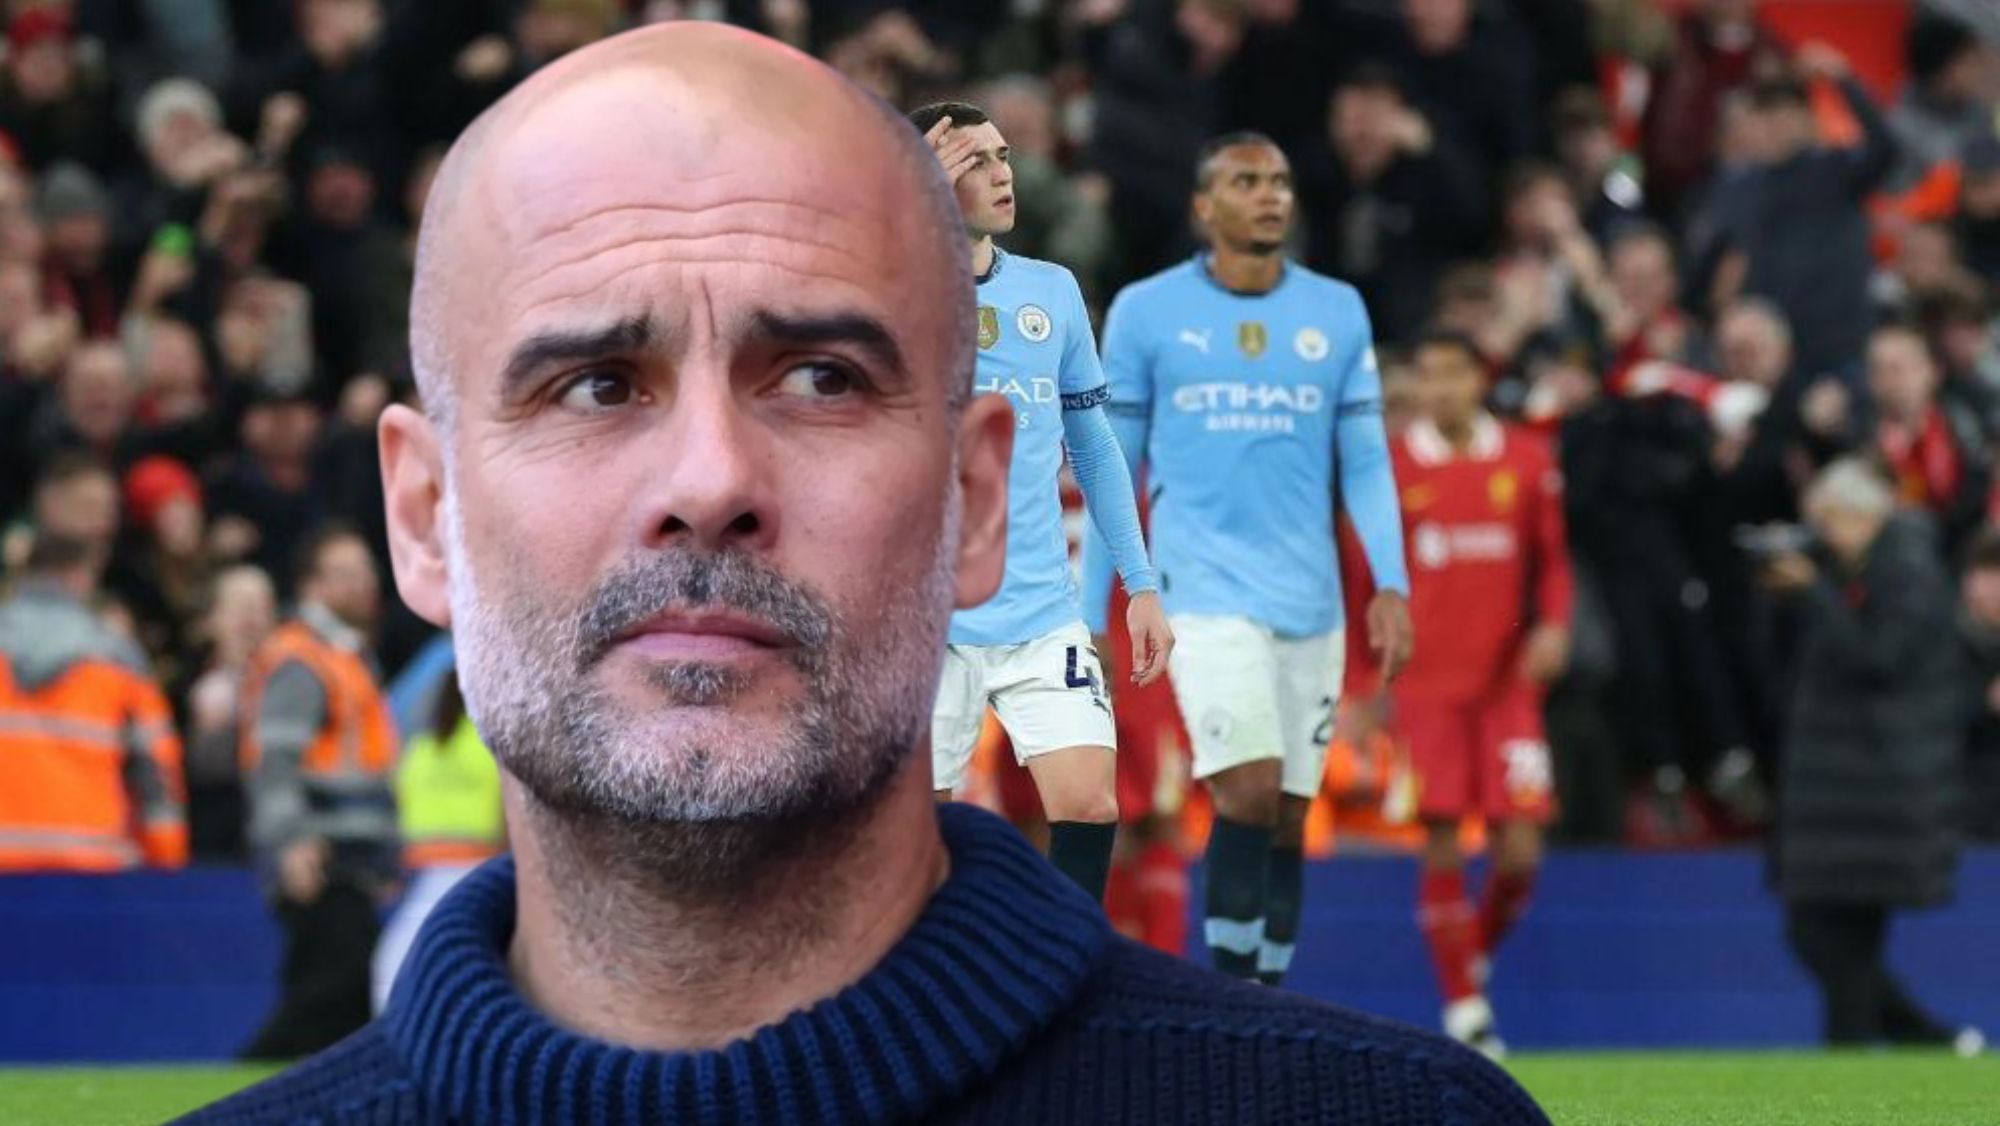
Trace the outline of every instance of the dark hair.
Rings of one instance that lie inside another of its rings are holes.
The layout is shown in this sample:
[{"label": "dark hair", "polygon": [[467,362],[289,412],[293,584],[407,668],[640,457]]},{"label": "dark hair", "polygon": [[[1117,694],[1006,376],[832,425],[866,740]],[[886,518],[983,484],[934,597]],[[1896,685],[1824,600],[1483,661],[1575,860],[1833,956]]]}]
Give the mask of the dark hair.
[{"label": "dark hair", "polygon": [[1905,57],[1911,78],[1920,85],[1927,84],[1964,55],[1979,47],[1977,35],[1969,26],[1950,16],[1929,12],[1918,12],[1907,29],[1905,44]]},{"label": "dark hair", "polygon": [[1605,250],[1607,257],[1616,252],[1619,247],[1629,242],[1640,241],[1651,241],[1661,243],[1667,251],[1670,262],[1676,258],[1674,242],[1666,230],[1655,222],[1645,219],[1635,219],[1622,222],[1613,227],[1606,241]]},{"label": "dark hair", "polygon": [[98,549],[83,539],[37,531],[33,537],[24,568],[28,573],[45,576],[62,574],[87,566],[94,566],[98,558]]},{"label": "dark hair", "polygon": [[1989,293],[1985,287],[1975,279],[1966,279],[1921,296],[1916,305],[1916,319],[1929,331],[1935,332],[1951,325],[1974,323],[1984,326],[1991,318],[1993,311]]},{"label": "dark hair", "polygon": [[1610,120],[1602,95],[1594,89],[1586,86],[1571,86],[1562,90],[1556,97],[1551,113],[1553,132],[1559,137],[1573,133],[1609,128]]},{"label": "dark hair", "polygon": [[948,117],[952,120],[954,128],[987,124],[991,119],[982,109],[970,103],[959,101],[938,101],[921,106],[909,112],[906,117],[919,133],[927,133],[942,119]]},{"label": "dark hair", "polygon": [[1341,77],[1335,88],[1337,92],[1347,90],[1381,91],[1391,93],[1401,99],[1405,96],[1401,77],[1395,69],[1380,60],[1369,59],[1361,61],[1348,69]]},{"label": "dark hair", "polygon": [[1505,171],[1500,184],[1500,197],[1504,206],[1510,205],[1520,196],[1536,185],[1545,182],[1553,182],[1568,189],[1568,180],[1563,170],[1553,163],[1536,159],[1527,159],[1516,162]]},{"label": "dark hair", "polygon": [[1239,130],[1223,134],[1210,139],[1201,146],[1196,158],[1197,191],[1208,190],[1213,178],[1212,164],[1223,151],[1240,146],[1262,145],[1277,149],[1282,153],[1282,148],[1266,134],[1250,130]]},{"label": "dark hair", "polygon": [[1491,301],[1496,298],[1495,280],[1491,266],[1483,261],[1469,260],[1455,263],[1447,267],[1439,279],[1436,301],[1439,306],[1452,302],[1469,300]]},{"label": "dark hair", "polygon": [[51,457],[35,480],[34,490],[36,494],[86,476],[101,475],[116,483],[115,473],[104,460],[87,450],[69,449],[60,452]]},{"label": "dark hair", "polygon": [[1484,351],[1472,336],[1464,332],[1442,327],[1433,327],[1421,332],[1412,350],[1413,356],[1426,349],[1435,348],[1453,348],[1462,351],[1475,365],[1483,368],[1486,361]]},{"label": "dark hair", "polygon": [[366,544],[366,540],[355,526],[340,520],[327,520],[314,527],[296,547],[293,557],[293,589],[296,594],[317,575],[321,557],[327,549],[336,543],[351,540]]}]

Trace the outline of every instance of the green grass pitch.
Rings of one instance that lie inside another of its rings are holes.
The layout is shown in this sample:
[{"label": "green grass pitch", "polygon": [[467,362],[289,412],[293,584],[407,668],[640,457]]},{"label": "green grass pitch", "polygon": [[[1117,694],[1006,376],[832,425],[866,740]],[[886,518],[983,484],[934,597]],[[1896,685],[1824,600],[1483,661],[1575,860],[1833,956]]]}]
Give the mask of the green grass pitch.
[{"label": "green grass pitch", "polygon": [[[1942,1053],[1625,1053],[1521,1054],[1507,1066],[1540,1100],[1557,1126],[2000,1126],[2000,1057],[1966,1062]],[[232,1067],[0,1069],[0,1123],[21,1126],[151,1126],[259,1079],[270,1069]]]}]

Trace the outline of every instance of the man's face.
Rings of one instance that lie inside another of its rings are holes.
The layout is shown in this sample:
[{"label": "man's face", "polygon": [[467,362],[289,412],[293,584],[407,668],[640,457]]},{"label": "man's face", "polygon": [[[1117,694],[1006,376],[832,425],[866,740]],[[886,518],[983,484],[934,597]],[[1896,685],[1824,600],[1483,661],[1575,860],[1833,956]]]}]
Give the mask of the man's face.
[{"label": "man's face", "polygon": [[1010,147],[996,126],[990,122],[952,129],[951,136],[970,134],[976,143],[976,163],[958,179],[955,189],[957,201],[969,232],[975,236],[999,235],[1014,230],[1016,215]]},{"label": "man's face", "polygon": [[142,376],[145,394],[157,421],[179,421],[199,415],[206,407],[206,366],[199,340],[188,326],[172,322],[160,322],[151,332]]},{"label": "man's face", "polygon": [[1468,425],[1477,415],[1482,406],[1486,379],[1477,361],[1462,348],[1454,345],[1432,344],[1420,348],[1415,358],[1418,388],[1425,415],[1442,428],[1456,430]]},{"label": "man's face", "polygon": [[1962,595],[1965,608],[1978,622],[1989,627],[2000,628],[2000,567],[1988,565],[1969,567],[1962,581]]},{"label": "man's face", "polygon": [[366,168],[347,162],[334,162],[321,166],[312,172],[307,185],[308,205],[315,218],[325,224],[343,230],[357,228],[366,221],[374,199],[374,183],[372,175]]},{"label": "man's face", "polygon": [[1753,107],[1748,112],[1748,119],[1751,153],[1753,159],[1769,164],[1784,163],[1814,142],[1816,131],[1814,120],[1808,107],[1800,103],[1785,101],[1774,105]]},{"label": "man's face", "polygon": [[1610,261],[1611,281],[1621,300],[1644,319],[1656,317],[1673,306],[1675,293],[1675,277],[1671,255],[1664,241],[1654,237],[1633,237],[1617,243]]},{"label": "man's face", "polygon": [[93,346],[76,353],[65,372],[62,381],[62,402],[67,419],[80,435],[94,446],[107,447],[121,435],[130,419],[134,394],[122,354],[112,346]]},{"label": "man's face", "polygon": [[51,535],[80,540],[107,551],[119,527],[119,500],[116,482],[110,474],[94,471],[76,475],[61,483],[46,486],[38,492],[35,507],[35,525]]},{"label": "man's face", "polygon": [[1722,373],[1729,380],[1754,383],[1772,391],[1782,378],[1790,364],[1789,348],[1780,329],[1763,314],[1746,310],[1733,312],[1724,317],[1717,330]]},{"label": "man's face", "polygon": [[1868,374],[1870,388],[1878,407],[1886,418],[1907,423],[1915,421],[1930,405],[1937,385],[1936,367],[1922,340],[1912,333],[1897,330],[1878,333],[1870,344]]},{"label": "man's face", "polygon": [[1404,0],[1405,17],[1412,38],[1424,53],[1437,54],[1455,50],[1463,45],[1469,33],[1472,15],[1471,0]]},{"label": "man's face", "polygon": [[[997,584],[1010,412],[998,399],[976,400],[956,427],[949,399],[970,375],[971,290],[958,231],[917,195],[908,159],[856,98],[769,88],[791,116],[709,109],[715,87],[756,81],[756,71],[723,77],[697,62],[687,80],[709,83],[706,94],[628,67],[557,92],[493,136],[438,227],[436,315],[444,331],[458,407],[448,443],[398,407],[384,417],[384,455],[400,585],[409,604],[454,629],[468,709],[505,767],[545,807],[576,818],[639,825],[785,823],[869,804],[924,745],[951,605],[982,602]],[[686,114],[659,115],[657,104],[689,104]],[[422,539],[435,512],[437,551]]]},{"label": "man's face", "polygon": [[1400,107],[1400,99],[1393,91],[1374,86],[1350,86],[1336,90],[1330,106],[1329,129],[1336,150],[1350,163],[1372,168],[1386,165],[1394,156],[1396,144],[1391,128],[1395,113]]},{"label": "man's face", "polygon": [[109,225],[106,217],[96,212],[65,217],[47,225],[47,239],[49,252],[63,268],[74,274],[94,273],[102,263],[109,236]]},{"label": "man's face", "polygon": [[1933,290],[1944,286],[1957,270],[1956,247],[1951,232],[1940,224],[1923,224],[1906,231],[1899,247],[1895,269],[1906,285],[1915,290]]},{"label": "man's face", "polygon": [[1207,184],[1195,197],[1196,214],[1213,244],[1244,252],[1263,254],[1276,253],[1282,246],[1291,222],[1295,199],[1291,171],[1284,154],[1274,146],[1252,143],[1225,148],[1209,163]]},{"label": "man's face", "polygon": [[69,95],[74,85],[76,69],[73,51],[68,42],[60,37],[43,38],[26,49],[15,53],[8,62],[15,84],[29,103],[45,103],[59,101]]},{"label": "man's face", "polygon": [[1809,521],[1820,538],[1836,558],[1851,565],[1863,559],[1882,529],[1885,521],[1882,516],[1841,507],[1824,506],[1809,513]]},{"label": "man's face", "polygon": [[379,578],[373,556],[364,542],[356,537],[344,536],[322,546],[306,596],[322,605],[350,627],[365,632],[373,627],[379,608]]}]

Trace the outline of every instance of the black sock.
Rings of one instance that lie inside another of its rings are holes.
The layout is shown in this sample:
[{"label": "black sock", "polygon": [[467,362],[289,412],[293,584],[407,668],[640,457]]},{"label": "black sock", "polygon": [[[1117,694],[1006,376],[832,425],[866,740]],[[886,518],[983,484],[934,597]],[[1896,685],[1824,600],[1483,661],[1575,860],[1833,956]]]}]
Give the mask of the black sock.
[{"label": "black sock", "polygon": [[1117,829],[1117,824],[1053,820],[1050,824],[1049,858],[1053,865],[1076,883],[1098,903],[1103,901]]},{"label": "black sock", "polygon": [[1303,856],[1301,847],[1274,846],[1269,853],[1266,896],[1266,919],[1258,969],[1258,979],[1270,987],[1279,985],[1291,962],[1302,910]]},{"label": "black sock", "polygon": [[1219,816],[1214,821],[1206,853],[1205,936],[1215,970],[1244,980],[1255,980],[1263,939],[1268,861],[1272,831],[1267,827],[1248,825]]}]

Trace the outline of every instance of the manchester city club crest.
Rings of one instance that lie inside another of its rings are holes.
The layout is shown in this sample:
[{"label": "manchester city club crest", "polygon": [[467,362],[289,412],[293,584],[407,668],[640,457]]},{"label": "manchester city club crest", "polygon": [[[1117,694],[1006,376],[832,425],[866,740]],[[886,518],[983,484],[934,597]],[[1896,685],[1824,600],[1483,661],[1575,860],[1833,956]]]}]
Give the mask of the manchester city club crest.
[{"label": "manchester city club crest", "polygon": [[1052,330],[1052,323],[1048,313],[1037,305],[1029,304],[1021,307],[1017,314],[1017,327],[1023,337],[1032,342],[1039,343],[1048,339]]},{"label": "manchester city club crest", "polygon": [[1268,343],[1268,333],[1266,328],[1261,322],[1253,321],[1239,322],[1238,331],[1238,339],[1239,347],[1246,356],[1253,359],[1260,357],[1266,350]]},{"label": "manchester city club crest", "polygon": [[1316,362],[1325,358],[1330,350],[1329,341],[1325,333],[1315,327],[1305,327],[1297,333],[1294,340],[1295,351],[1300,358],[1310,362]]},{"label": "manchester city club crest", "polygon": [[984,350],[992,348],[999,341],[999,325],[996,307],[980,305],[977,310],[977,341],[979,349]]}]

